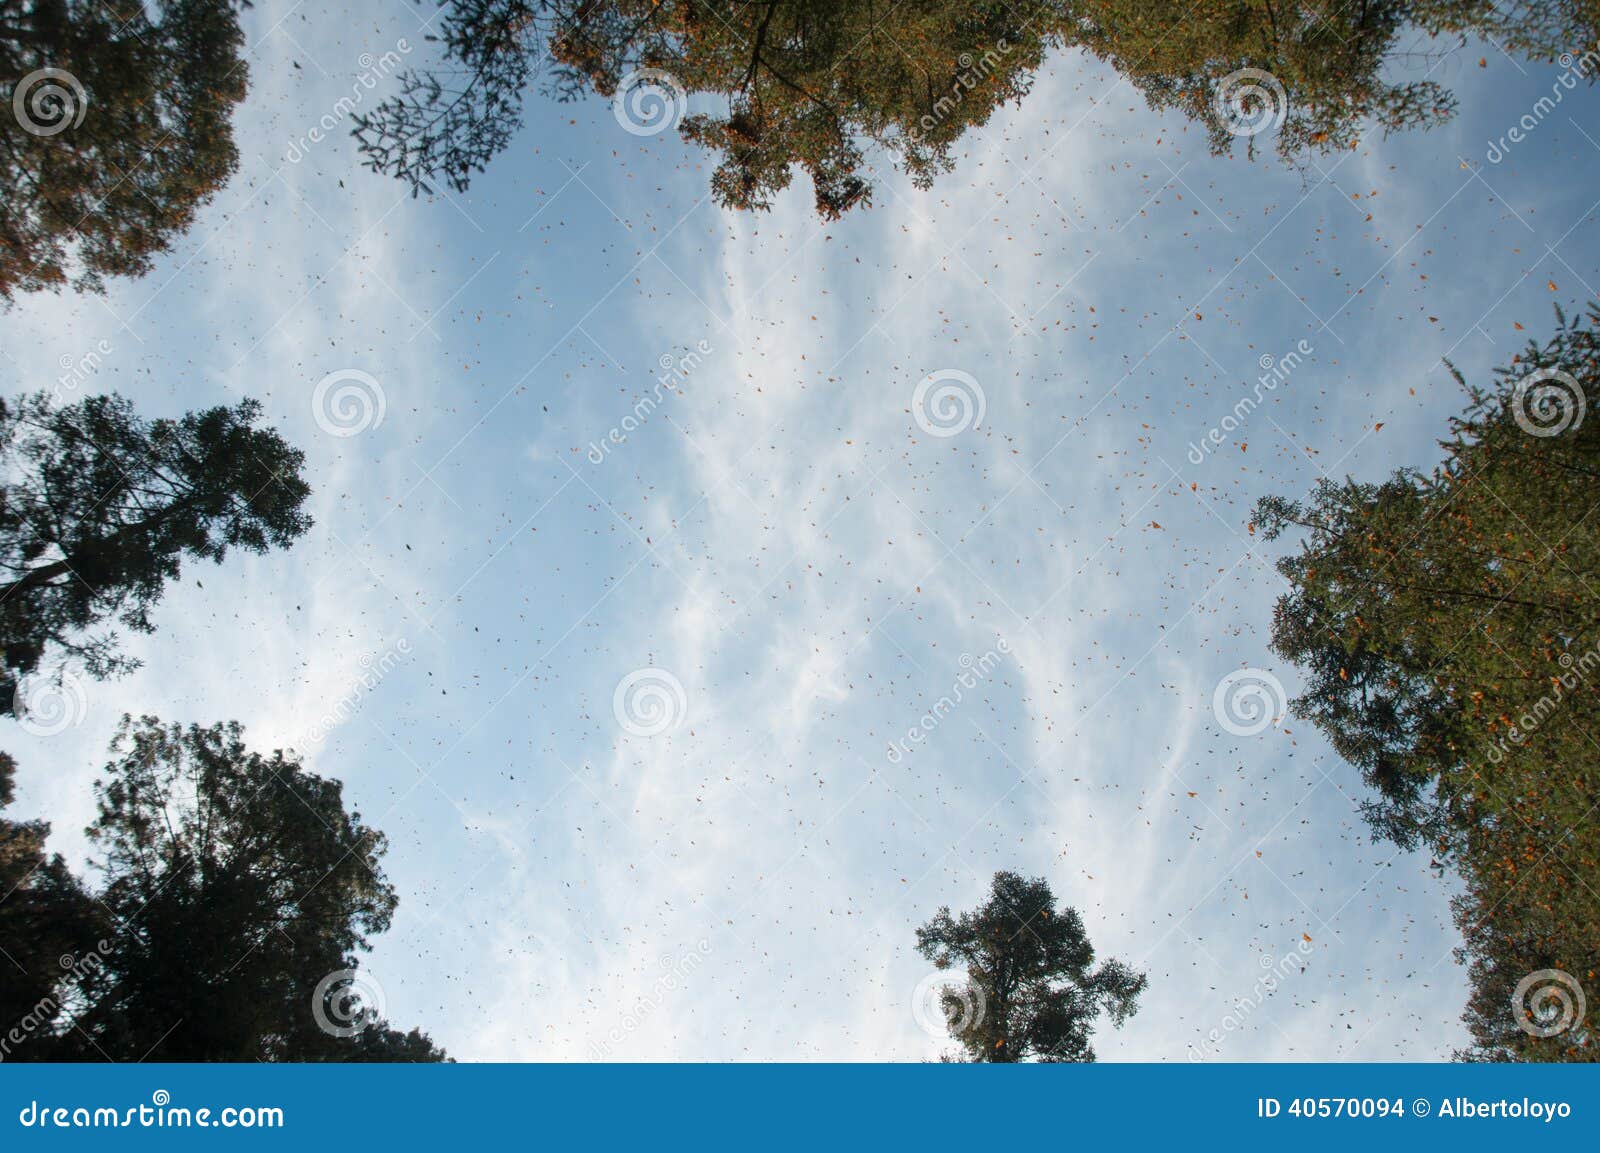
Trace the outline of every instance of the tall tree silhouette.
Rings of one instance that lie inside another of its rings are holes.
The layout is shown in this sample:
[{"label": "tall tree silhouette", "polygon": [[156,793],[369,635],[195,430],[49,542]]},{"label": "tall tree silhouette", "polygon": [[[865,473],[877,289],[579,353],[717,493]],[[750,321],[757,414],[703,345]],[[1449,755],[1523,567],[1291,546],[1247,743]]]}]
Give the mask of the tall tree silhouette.
[{"label": "tall tree silhouette", "polygon": [[1470,405],[1452,424],[1443,462],[1430,473],[1402,469],[1383,483],[1322,481],[1306,503],[1273,496],[1260,501],[1252,528],[1269,540],[1294,530],[1301,547],[1277,563],[1290,588],[1275,607],[1272,647],[1304,669],[1307,688],[1292,706],[1363,773],[1374,794],[1363,806],[1375,836],[1432,852],[1436,864],[1457,867],[1465,884],[1454,905],[1473,991],[1468,1017],[1481,1056],[1594,1061],[1600,1052],[1579,1028],[1539,1035],[1511,1010],[1511,995],[1529,974],[1554,970],[1584,981],[1600,970],[1600,829],[1592,818],[1600,796],[1593,732],[1600,728],[1600,602],[1591,586],[1600,561],[1600,535],[1593,520],[1600,466],[1600,307],[1583,317],[1559,320],[1556,335],[1546,345],[1530,344],[1487,385],[1466,385]]},{"label": "tall tree silhouette", "polygon": [[152,631],[150,613],[185,557],[220,562],[231,547],[259,553],[291,544],[311,523],[301,508],[310,489],[300,476],[304,454],[288,446],[274,430],[259,427],[260,405],[252,401],[190,413],[178,419],[142,419],[127,399],[114,395],[92,397],[64,407],[41,395],[0,404],[0,603],[0,707],[11,708],[18,677],[35,671],[51,646],[81,659],[91,674],[103,677],[129,668],[112,631],[94,631],[114,621],[136,631]]},{"label": "tall tree silhouette", "polygon": [[[89,831],[99,880],[89,900],[58,860],[43,860],[41,825],[0,825],[0,871],[33,870],[0,901],[0,925],[39,961],[21,963],[33,985],[6,984],[7,1027],[40,1004],[21,1055],[33,1059],[233,1061],[411,1061],[444,1059],[424,1033],[392,1030],[382,1019],[373,981],[358,970],[357,953],[388,926],[398,900],[381,869],[385,838],[344,807],[341,785],[308,773],[291,755],[249,752],[238,724],[186,727],[124,717],[103,781],[96,786],[100,815]],[[0,783],[9,784],[9,760],[0,766]],[[75,963],[54,959],[77,951]]]},{"label": "tall tree silhouette", "polygon": [[0,299],[73,281],[82,289],[101,290],[107,276],[142,274],[194,220],[198,208],[220,188],[238,165],[230,118],[245,94],[247,78],[235,0],[9,0],[0,7],[0,209]]},{"label": "tall tree silhouette", "polygon": [[964,987],[947,987],[942,996],[946,1019],[967,1060],[981,1062],[1085,1062],[1094,1060],[1090,1034],[1102,1011],[1118,1027],[1136,1011],[1137,998],[1147,985],[1147,978],[1116,959],[1094,966],[1094,952],[1079,914],[1068,906],[1058,910],[1048,882],[1005,871],[995,873],[988,900],[976,910],[953,917],[946,906],[917,931],[917,950],[940,969],[961,968],[965,973]]}]

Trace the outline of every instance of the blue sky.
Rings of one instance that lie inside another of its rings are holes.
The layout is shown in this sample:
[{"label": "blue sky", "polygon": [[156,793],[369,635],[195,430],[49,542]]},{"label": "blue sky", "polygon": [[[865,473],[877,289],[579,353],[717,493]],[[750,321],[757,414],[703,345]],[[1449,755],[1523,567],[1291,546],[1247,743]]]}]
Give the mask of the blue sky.
[{"label": "blue sky", "polygon": [[[1207,153],[1203,137],[1076,54],[1053,58],[1028,99],[962,140],[957,170],[925,193],[881,171],[874,207],[824,225],[801,178],[768,216],[731,216],[707,202],[707,160],[675,138],[623,133],[606,102],[529,102],[526,130],[467,195],[421,198],[361,168],[343,125],[318,144],[305,136],[389,52],[423,63],[422,7],[394,1],[359,15],[277,0],[249,13],[252,93],[237,123],[243,167],[172,255],[104,297],[30,298],[3,319],[0,362],[14,390],[49,386],[90,351],[105,350],[85,388],[119,390],[157,414],[254,397],[308,458],[318,525],[293,551],[186,572],[134,649],[147,665],[122,681],[85,685],[80,723],[48,738],[12,731],[24,813],[51,817],[58,847],[81,859],[95,776],[120,713],[243,722],[257,747],[296,747],[392,840],[387,865],[402,905],[367,963],[395,1023],[423,1025],[458,1058],[921,1059],[940,1051],[912,1009],[929,965],[913,952],[914,928],[942,905],[972,906],[1000,867],[1045,876],[1083,914],[1097,949],[1149,971],[1140,1015],[1095,1039],[1102,1059],[1431,1059],[1465,1042],[1447,882],[1364,832],[1358,775],[1293,719],[1242,736],[1220,724],[1212,698],[1225,675],[1251,667],[1298,687],[1267,647],[1276,551],[1245,531],[1256,498],[1437,459],[1436,440],[1463,399],[1441,358],[1477,379],[1600,285],[1594,232],[1597,99],[1575,90],[1495,164],[1485,154],[1560,75],[1473,45],[1437,66],[1462,103],[1449,127],[1362,145],[1305,172]],[[917,384],[933,375],[983,400],[981,421],[943,437],[918,423]],[[382,420],[340,437],[314,400],[328,374],[382,399]],[[666,694],[669,726],[619,722],[616,689],[638,670]],[[1292,371],[1197,465],[1194,445],[1293,352]],[[961,699],[903,756],[888,750],[959,684]],[[596,463],[588,451],[649,395],[646,417]],[[694,353],[675,390],[654,388],[663,363]]]}]

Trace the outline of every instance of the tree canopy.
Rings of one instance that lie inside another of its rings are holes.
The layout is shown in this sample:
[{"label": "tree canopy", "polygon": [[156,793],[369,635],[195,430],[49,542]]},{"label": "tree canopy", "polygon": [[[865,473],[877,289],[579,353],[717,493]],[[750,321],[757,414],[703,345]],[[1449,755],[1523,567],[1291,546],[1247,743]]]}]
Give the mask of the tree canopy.
[{"label": "tree canopy", "polygon": [[1456,101],[1440,84],[1429,79],[1392,82],[1386,70],[1398,34],[1428,6],[1404,0],[1383,0],[1355,5],[1336,0],[1282,6],[1266,0],[1226,0],[1179,6],[1160,0],[1076,0],[1077,43],[1116,69],[1155,109],[1175,109],[1205,128],[1213,152],[1226,155],[1241,138],[1253,149],[1258,136],[1276,128],[1275,149],[1287,160],[1315,151],[1349,148],[1370,123],[1389,131],[1434,125],[1452,115]]},{"label": "tree canopy", "polygon": [[[0,927],[28,953],[15,961],[28,980],[5,983],[9,1020],[31,1020],[17,1054],[34,1059],[214,1061],[441,1060],[444,1055],[417,1029],[404,1034],[386,1025],[355,955],[388,926],[398,898],[381,870],[385,838],[344,807],[341,785],[311,774],[281,750],[268,756],[246,750],[240,725],[182,726],[125,717],[97,792],[99,817],[87,832],[98,853],[92,892],[72,878],[59,858],[43,858],[44,825],[0,823],[0,879],[23,877],[0,901]],[[0,802],[9,802],[11,762],[0,760]]]},{"label": "tree canopy", "polygon": [[1481,1052],[1541,1059],[1597,1059],[1595,1047],[1569,1035],[1538,1038],[1519,1028],[1508,1008],[1517,983],[1531,971],[1554,970],[1589,978],[1600,969],[1600,834],[1591,815],[1600,800],[1592,737],[1600,717],[1600,602],[1591,586],[1600,562],[1600,537],[1592,519],[1600,470],[1600,308],[1590,308],[1543,345],[1531,344],[1487,386],[1470,385],[1468,410],[1453,421],[1443,462],[1429,473],[1403,469],[1381,483],[1323,481],[1305,503],[1272,496],[1259,503],[1253,528],[1270,540],[1291,529],[1302,532],[1300,549],[1277,563],[1291,587],[1275,606],[1274,650],[1302,667],[1308,683],[1292,708],[1320,729],[1374,790],[1364,809],[1375,834],[1408,848],[1423,847],[1460,871],[1466,887],[1455,905],[1474,991],[1468,1017]]},{"label": "tree canopy", "polygon": [[1058,910],[1048,881],[1004,871],[995,874],[986,903],[956,918],[946,906],[917,931],[917,950],[940,969],[963,969],[964,984],[945,988],[941,999],[948,1025],[966,1060],[978,1062],[1085,1062],[1094,1060],[1090,1034],[1102,1012],[1118,1027],[1136,1011],[1138,996],[1147,985],[1147,978],[1116,959],[1094,965],[1095,955],[1078,912],[1067,906]]},{"label": "tree canopy", "polygon": [[[1388,132],[1437,124],[1452,116],[1456,99],[1436,80],[1393,78],[1401,37],[1488,35],[1534,58],[1590,46],[1599,21],[1592,0],[1501,5],[1489,0],[1318,0],[1292,7],[1265,0],[1210,0],[1178,7],[1164,0],[961,0],[886,6],[851,0],[440,0],[441,66],[404,75],[402,93],[356,119],[355,134],[370,166],[429,192],[437,180],[460,192],[507,146],[521,125],[525,92],[536,83],[561,100],[592,91],[615,102],[622,126],[642,136],[672,127],[719,159],[710,184],[717,203],[740,209],[767,209],[800,168],[810,175],[819,214],[830,219],[871,198],[871,153],[886,156],[922,188],[953,167],[957,141],[1005,103],[1022,100],[1051,48],[1078,47],[1110,65],[1157,109],[1173,108],[1203,127],[1218,154],[1273,130],[1276,150],[1285,159],[1352,146],[1369,125]],[[725,111],[687,113],[688,99],[709,96]]]},{"label": "tree canopy", "polygon": [[220,562],[231,547],[258,553],[291,544],[311,524],[302,507],[310,489],[301,476],[304,457],[273,430],[259,426],[260,406],[254,401],[189,413],[178,419],[145,419],[120,395],[95,396],[62,407],[43,393],[0,405],[0,633],[0,707],[10,708],[19,677],[34,672],[52,647],[81,660],[92,675],[107,676],[133,663],[119,653],[112,621],[136,631],[152,631],[150,613],[186,557]]},{"label": "tree canopy", "polygon": [[[358,121],[357,135],[372,166],[426,189],[434,179],[461,190],[508,142],[520,123],[523,89],[535,78],[535,61],[547,50],[552,63],[542,78],[556,96],[570,98],[587,89],[619,102],[618,114],[640,132],[671,125],[642,117],[680,118],[683,136],[719,157],[711,188],[718,203],[734,208],[767,208],[799,167],[812,179],[818,212],[831,219],[871,197],[864,146],[883,151],[922,187],[953,166],[952,146],[969,127],[984,123],[998,106],[1023,96],[1047,49],[1059,39],[1063,6],[1058,0],[1018,0],[1004,4],[960,2],[884,6],[835,0],[784,0],[755,4],[726,0],[615,0],[606,4],[565,0],[453,0],[440,26],[444,54],[458,73],[424,72],[407,75],[404,93]],[[705,93],[725,100],[725,112],[683,115],[688,98]]]},{"label": "tree canopy", "polygon": [[107,276],[141,274],[191,225],[200,206],[219,190],[238,165],[230,118],[247,89],[236,0],[38,0],[31,3],[0,3],[0,92],[7,113],[0,117],[0,299],[71,283],[82,289],[102,290]]}]

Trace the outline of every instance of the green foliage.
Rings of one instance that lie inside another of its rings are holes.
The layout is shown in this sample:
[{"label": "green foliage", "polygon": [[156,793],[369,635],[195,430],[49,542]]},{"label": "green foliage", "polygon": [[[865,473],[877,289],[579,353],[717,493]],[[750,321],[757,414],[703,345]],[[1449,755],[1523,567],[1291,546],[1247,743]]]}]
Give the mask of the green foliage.
[{"label": "green foliage", "polygon": [[921,188],[952,168],[956,143],[1004,103],[1021,100],[1052,47],[1079,47],[1108,63],[1157,109],[1175,109],[1204,127],[1213,151],[1225,155],[1242,138],[1252,152],[1261,131],[1273,131],[1276,151],[1286,160],[1352,147],[1371,125],[1388,132],[1439,124],[1453,115],[1456,98],[1433,79],[1393,79],[1404,38],[1486,36],[1537,59],[1590,49],[1600,26],[1595,0],[1554,0],[1506,5],[1487,0],[1316,0],[1286,7],[1271,0],[1208,0],[1176,6],[1168,0],[959,0],[887,6],[859,0],[442,0],[439,40],[449,68],[406,74],[403,92],[357,120],[355,133],[370,165],[429,192],[437,179],[460,191],[511,141],[521,124],[523,94],[545,60],[544,85],[562,100],[588,92],[626,99],[630,75],[644,68],[663,78],[661,95],[711,96],[725,111],[684,116],[681,134],[719,158],[710,183],[717,203],[739,209],[767,209],[800,168],[812,178],[818,213],[829,220],[870,199],[869,152],[889,157]]},{"label": "green foliage", "polygon": [[[1594,0],[1529,0],[1515,4],[1490,0],[1313,0],[1288,6],[1272,0],[1206,0],[1177,6],[1168,0],[1073,0],[1070,6],[1077,27],[1066,38],[1112,66],[1157,109],[1175,109],[1205,128],[1213,152],[1227,155],[1241,138],[1252,153],[1261,135],[1251,127],[1275,125],[1274,148],[1282,159],[1296,163],[1310,154],[1351,149],[1371,127],[1385,134],[1441,124],[1455,113],[1457,98],[1439,83],[1422,75],[1451,42],[1479,36],[1532,59],[1557,60],[1564,52],[1579,56],[1596,47],[1600,28],[1600,5]],[[1587,77],[1592,83],[1600,71],[1591,68]]]},{"label": "green foliage", "polygon": [[[141,274],[193,223],[198,208],[221,188],[238,163],[230,124],[235,105],[244,98],[247,76],[234,0],[38,0],[0,4],[0,92],[6,112],[0,116],[0,299],[74,282],[78,288],[101,291],[107,276]],[[14,95],[23,99],[28,117],[11,115]]]},{"label": "green foliage", "polygon": [[1578,58],[1600,46],[1600,0],[1517,0],[1487,3],[1482,0],[1433,0],[1421,7],[1429,24],[1440,31],[1473,31],[1503,45],[1507,50],[1523,53],[1531,59],[1557,62],[1564,53]]},{"label": "green foliage", "polygon": [[1118,1026],[1136,1011],[1137,998],[1147,985],[1147,977],[1115,959],[1094,967],[1094,953],[1079,914],[1069,907],[1057,910],[1049,883],[1002,870],[993,877],[989,899],[977,909],[954,918],[946,906],[917,931],[917,950],[941,970],[958,967],[965,970],[965,986],[947,989],[942,996],[947,1023],[969,1061],[1016,1062],[1031,1059],[1047,1062],[1085,1062],[1095,1060],[1089,1034],[1102,1011]]},{"label": "green foliage", "polygon": [[93,631],[112,619],[135,631],[152,631],[150,613],[185,557],[220,562],[231,547],[258,553],[289,545],[311,525],[301,508],[310,490],[300,475],[304,457],[273,430],[259,427],[260,405],[250,400],[167,419],[145,420],[120,395],[97,396],[61,408],[43,393],[0,405],[0,460],[5,478],[0,496],[0,707],[10,708],[17,677],[34,671],[52,646],[81,659],[92,674],[105,677],[132,664],[118,653],[114,633]]},{"label": "green foliage", "polygon": [[1049,0],[1002,3],[951,2],[888,6],[820,0],[779,3],[634,3],[610,6],[631,31],[628,39],[591,37],[582,23],[562,30],[552,46],[557,58],[582,72],[599,94],[611,97],[632,67],[660,68],[690,94],[709,93],[727,97],[726,113],[689,115],[682,123],[683,136],[720,157],[711,185],[717,203],[739,209],[767,209],[798,166],[811,177],[818,214],[830,220],[870,197],[863,143],[893,158],[919,187],[930,187],[936,175],[953,168],[952,147],[968,129],[985,123],[997,106],[1023,98],[1049,46],[1056,42],[1064,5]]},{"label": "green foliage", "polygon": [[1482,1053],[1533,1059],[1597,1059],[1596,1046],[1571,1034],[1537,1039],[1516,1027],[1509,996],[1522,976],[1554,968],[1591,982],[1600,970],[1600,832],[1591,816],[1600,799],[1593,733],[1600,718],[1600,607],[1591,584],[1600,564],[1600,534],[1590,516],[1600,467],[1600,307],[1559,329],[1546,346],[1531,345],[1487,387],[1468,386],[1469,405],[1444,443],[1445,461],[1429,475],[1403,469],[1381,484],[1322,482],[1307,503],[1268,497],[1257,508],[1256,525],[1270,541],[1293,526],[1305,532],[1300,551],[1277,562],[1292,589],[1276,605],[1274,650],[1302,667],[1308,682],[1293,710],[1323,731],[1338,752],[1360,768],[1376,795],[1365,808],[1374,833],[1405,847],[1424,847],[1461,872],[1466,889],[1455,905],[1474,991],[1467,1017]]},{"label": "green foliage", "polygon": [[[368,1017],[374,1005],[328,1005],[325,978],[357,968],[356,953],[387,928],[398,900],[381,869],[385,838],[344,808],[341,785],[315,776],[280,750],[267,757],[247,750],[238,724],[187,727],[125,717],[97,793],[100,816],[87,832],[97,851],[98,887],[87,897],[58,860],[42,865],[43,826],[0,824],[0,879],[30,869],[26,882],[0,900],[0,925],[8,942],[27,943],[27,988],[5,986],[6,1028],[42,1001],[51,1006],[18,1055],[28,1059],[215,1061],[436,1061],[444,1055],[416,1029],[404,1034]],[[0,763],[0,800],[9,800],[10,762]],[[347,1027],[352,1021],[368,1026],[346,1037],[323,1026]],[[57,962],[75,953],[77,964]]]},{"label": "green foliage", "polygon": [[[1241,137],[1253,149],[1258,134],[1238,129],[1280,122],[1275,149],[1287,160],[1308,152],[1350,148],[1369,123],[1388,132],[1440,123],[1454,112],[1455,98],[1430,79],[1393,84],[1385,73],[1397,37],[1421,6],[1402,0],[1354,4],[1341,0],[1321,0],[1285,6],[1269,0],[1205,0],[1191,7],[1162,0],[1077,0],[1073,8],[1080,21],[1075,41],[1112,66],[1157,109],[1175,108],[1205,127],[1213,152],[1225,155]],[[1247,68],[1268,74],[1270,78],[1239,76]]]},{"label": "green foliage", "polygon": [[546,77],[556,95],[570,99],[588,88],[610,99],[636,69],[655,69],[688,96],[711,95],[726,103],[725,112],[689,114],[681,123],[682,135],[719,157],[711,189],[720,205],[746,209],[767,208],[800,167],[812,178],[818,213],[830,219],[871,198],[864,145],[890,156],[922,188],[953,166],[953,147],[967,129],[984,123],[998,106],[1023,97],[1048,48],[1059,41],[1065,5],[1058,0],[1012,0],[1008,3],[945,2],[891,5],[835,0],[776,0],[756,4],[727,0],[449,0],[439,39],[459,75],[446,81],[437,73],[411,74],[403,94],[358,121],[356,134],[373,168],[407,179],[418,190],[439,179],[459,190],[505,146],[520,124],[522,91],[533,75],[533,61],[548,49],[554,65]]}]

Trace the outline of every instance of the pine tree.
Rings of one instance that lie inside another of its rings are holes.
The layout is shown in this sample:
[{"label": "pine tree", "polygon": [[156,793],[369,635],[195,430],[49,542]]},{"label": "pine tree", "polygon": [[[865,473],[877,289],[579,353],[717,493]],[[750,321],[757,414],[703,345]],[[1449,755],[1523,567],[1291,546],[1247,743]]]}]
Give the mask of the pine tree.
[{"label": "pine tree", "polygon": [[142,274],[193,223],[198,209],[220,189],[238,164],[230,120],[247,87],[236,0],[36,0],[0,5],[0,282],[0,299],[74,282],[79,289],[103,290],[106,277]]},{"label": "pine tree", "polygon": [[[381,867],[386,839],[345,807],[341,784],[310,774],[291,754],[250,752],[239,724],[172,726],[147,717],[122,721],[103,780],[96,787],[100,816],[87,832],[98,855],[92,905],[106,948],[74,977],[77,1000],[52,1032],[44,1054],[53,1059],[207,1061],[411,1061],[444,1059],[424,1033],[399,1033],[382,1020],[356,956],[389,924],[398,900]],[[0,918],[10,917],[13,897],[0,901]]]},{"label": "pine tree", "polygon": [[1137,997],[1147,986],[1147,978],[1116,959],[1094,966],[1094,952],[1079,914],[1071,908],[1057,909],[1049,883],[1002,870],[994,875],[988,900],[976,910],[953,917],[946,906],[917,931],[917,950],[940,969],[963,968],[965,982],[945,989],[941,997],[947,1024],[970,1062],[1092,1062],[1091,1030],[1103,1011],[1117,1027],[1136,1011]]},{"label": "pine tree", "polygon": [[220,562],[232,547],[258,553],[289,545],[311,525],[302,507],[310,489],[300,476],[304,457],[271,429],[259,427],[260,405],[252,401],[190,413],[178,419],[144,419],[122,396],[96,396],[63,407],[41,394],[13,402],[0,401],[0,461],[6,477],[0,491],[0,707],[11,709],[18,678],[35,671],[51,649],[81,660],[92,675],[109,676],[134,664],[119,653],[114,631],[96,631],[114,621],[134,631],[152,631],[151,612],[186,557]]},{"label": "pine tree", "polygon": [[1474,990],[1468,1016],[1481,1054],[1594,1061],[1600,1051],[1580,1033],[1538,1038],[1518,1026],[1508,996],[1528,974],[1552,969],[1592,983],[1600,969],[1600,829],[1592,817],[1600,801],[1600,759],[1591,733],[1600,730],[1600,608],[1592,574],[1600,570],[1600,534],[1595,519],[1600,464],[1600,307],[1560,324],[1547,345],[1531,344],[1487,386],[1468,386],[1469,408],[1453,422],[1443,462],[1429,474],[1403,469],[1381,484],[1324,481],[1305,504],[1271,496],[1259,503],[1253,528],[1270,540],[1294,528],[1303,533],[1300,551],[1277,562],[1291,589],[1276,605],[1273,649],[1304,669],[1308,686],[1292,707],[1363,773],[1375,794],[1365,807],[1374,834],[1406,848],[1421,847],[1460,872],[1465,889],[1454,905]]},{"label": "pine tree", "polygon": [[438,37],[454,71],[410,74],[403,94],[358,120],[356,134],[371,165],[427,191],[436,179],[460,191],[506,145],[519,126],[524,89],[535,77],[535,60],[548,49],[554,65],[543,78],[556,96],[571,99],[588,90],[619,101],[638,97],[630,83],[644,73],[656,91],[641,96],[668,105],[705,93],[727,101],[726,113],[684,115],[681,134],[719,157],[711,187],[718,204],[739,209],[766,209],[799,168],[811,178],[818,213],[829,220],[870,199],[867,148],[891,157],[921,188],[952,167],[955,142],[1005,103],[1021,99],[1050,46],[1060,42],[1065,5],[1058,0],[1011,0],[1007,3],[943,2],[884,6],[843,0],[772,0],[766,3],[695,0],[451,0]]},{"label": "pine tree", "polygon": [[[676,119],[684,137],[718,157],[710,185],[716,202],[737,209],[767,209],[800,169],[810,177],[819,214],[829,220],[872,198],[868,169],[874,156],[887,157],[924,189],[953,167],[957,142],[1004,104],[1023,99],[1052,48],[1079,48],[1108,63],[1156,109],[1174,109],[1201,126],[1217,154],[1271,139],[1282,158],[1294,162],[1313,152],[1349,149],[1373,126],[1385,133],[1437,125],[1453,115],[1456,98],[1435,79],[1396,80],[1393,67],[1403,35],[1487,36],[1537,59],[1592,46],[1599,21],[1594,0],[1563,0],[1506,6],[1487,0],[1318,0],[1287,6],[1267,0],[1207,0],[1179,6],[1167,0],[956,0],[898,5],[842,0],[441,0],[442,67],[406,74],[402,93],[357,119],[355,133],[370,166],[429,192],[436,181],[462,192],[521,128],[525,91],[538,83],[562,101],[590,92],[618,101],[619,119],[650,109],[642,130]],[[690,98],[704,95],[726,105],[726,112],[684,114]]]}]

